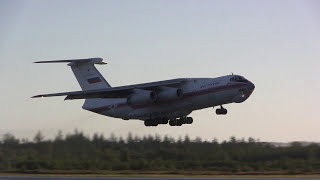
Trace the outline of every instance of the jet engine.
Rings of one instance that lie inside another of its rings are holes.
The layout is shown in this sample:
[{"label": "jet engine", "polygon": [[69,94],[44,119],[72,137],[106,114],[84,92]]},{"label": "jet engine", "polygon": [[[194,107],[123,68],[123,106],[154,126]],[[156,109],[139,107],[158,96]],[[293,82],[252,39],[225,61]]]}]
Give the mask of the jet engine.
[{"label": "jet engine", "polygon": [[140,105],[149,104],[153,103],[157,101],[157,93],[153,92],[155,91],[150,91],[146,90],[136,89],[133,94],[128,97],[127,100],[127,104],[132,105]]},{"label": "jet engine", "polygon": [[183,91],[181,89],[166,87],[161,87],[160,90],[157,95],[157,102],[162,102],[174,100],[179,99],[183,97]]}]

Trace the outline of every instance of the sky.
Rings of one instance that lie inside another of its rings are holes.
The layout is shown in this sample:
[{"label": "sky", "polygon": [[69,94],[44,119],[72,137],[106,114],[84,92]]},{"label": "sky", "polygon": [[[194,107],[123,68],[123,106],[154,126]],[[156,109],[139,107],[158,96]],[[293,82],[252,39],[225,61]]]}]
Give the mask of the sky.
[{"label": "sky", "polygon": [[[159,1],[139,0],[90,1],[78,0],[36,1],[0,0],[0,92],[1,96],[0,107],[0,135],[9,132],[20,138],[32,139],[37,131],[42,131],[46,138],[53,138],[60,129],[66,134],[78,129],[91,136],[95,132],[104,134],[107,138],[112,132],[117,136],[126,137],[129,132],[135,135],[168,135],[176,138],[183,137],[187,134],[192,138],[199,137],[206,141],[215,138],[220,141],[227,140],[232,136],[244,138],[252,137],[261,141],[283,142],[300,141],[320,141],[320,114],[318,109],[320,97],[319,69],[320,65],[320,1],[303,0],[227,1],[195,1],[163,0]],[[32,95],[81,90],[70,68],[64,64],[35,64],[31,62],[43,60],[101,57],[109,64],[97,67],[112,86],[117,86],[177,78],[194,77],[217,77],[233,73],[243,75],[257,86],[250,98],[245,103],[224,105],[228,110],[228,116],[217,116],[213,108],[195,111],[191,115],[194,119],[194,124],[175,127],[161,125],[157,127],[145,127],[142,121],[126,121],[99,115],[82,109],[83,100],[64,101],[63,97],[31,99]]]}]

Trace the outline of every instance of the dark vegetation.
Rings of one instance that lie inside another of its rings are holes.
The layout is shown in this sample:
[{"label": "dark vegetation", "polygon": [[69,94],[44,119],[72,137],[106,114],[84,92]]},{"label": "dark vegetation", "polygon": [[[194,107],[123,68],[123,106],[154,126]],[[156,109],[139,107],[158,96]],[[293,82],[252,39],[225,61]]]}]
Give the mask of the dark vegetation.
[{"label": "dark vegetation", "polygon": [[5,172],[25,172],[35,170],[46,170],[50,171],[63,170],[96,170],[119,171],[125,170],[146,171],[175,171],[184,170],[227,172],[231,173],[238,172],[271,172],[298,173],[320,173],[320,146],[315,144],[304,146],[298,143],[293,143],[287,147],[277,147],[267,143],[259,142],[251,138],[247,140],[241,140],[231,136],[230,140],[219,143],[215,140],[210,142],[203,141],[199,138],[192,140],[187,136],[178,140],[166,136],[162,138],[160,136],[134,137],[130,134],[125,140],[121,138],[117,138],[113,135],[109,138],[104,138],[103,135],[96,134],[91,138],[78,131],[73,132],[75,133],[64,136],[60,131],[54,140],[44,140],[43,135],[39,131],[33,141],[23,140],[16,139],[13,135],[9,134],[4,135],[0,144],[0,171]]}]

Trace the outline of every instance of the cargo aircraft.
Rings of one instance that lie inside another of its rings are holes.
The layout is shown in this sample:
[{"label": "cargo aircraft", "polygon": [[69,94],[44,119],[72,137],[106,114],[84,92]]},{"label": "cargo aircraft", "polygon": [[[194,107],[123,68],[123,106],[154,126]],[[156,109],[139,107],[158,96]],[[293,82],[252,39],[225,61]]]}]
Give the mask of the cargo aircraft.
[{"label": "cargo aircraft", "polygon": [[169,124],[171,126],[180,126],[184,124],[192,124],[193,118],[187,116],[193,111],[211,107],[220,106],[216,110],[216,115],[223,115],[227,114],[227,110],[221,105],[232,103],[240,103],[245,101],[252,93],[255,87],[253,83],[249,81],[242,76],[238,75],[230,75],[214,78],[181,78],[126,86],[112,87],[110,85],[99,72],[94,65],[102,65],[106,64],[102,58],[89,58],[87,59],[57,60],[49,61],[39,61],[34,63],[68,63],[83,91],[79,91],[37,95],[32,98],[59,96],[66,96],[65,100],[81,99],[85,99],[82,108],[99,114],[116,118],[120,118],[124,120],[135,119],[144,121],[144,126],[156,126],[160,124]]}]

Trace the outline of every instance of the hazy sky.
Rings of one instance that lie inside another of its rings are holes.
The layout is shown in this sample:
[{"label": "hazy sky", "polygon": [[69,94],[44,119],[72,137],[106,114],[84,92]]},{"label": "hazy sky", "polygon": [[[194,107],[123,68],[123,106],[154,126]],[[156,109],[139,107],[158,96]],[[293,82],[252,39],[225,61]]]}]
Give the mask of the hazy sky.
[{"label": "hazy sky", "polygon": [[[320,141],[320,114],[319,109],[320,91],[319,74],[320,62],[320,1],[299,1],[295,0],[281,1],[176,1],[172,0],[152,1],[147,0],[143,1],[84,1],[80,0],[60,1],[27,1],[1,0],[0,5],[0,92],[1,96],[0,109],[0,135],[9,132],[21,137],[27,137],[31,139],[38,130],[43,131],[48,139],[53,137],[60,128],[64,133],[71,132],[76,128],[90,135],[94,132],[104,133],[108,137],[112,132],[119,136],[125,136],[130,132],[137,135],[152,134],[168,135],[178,137],[188,134],[193,138],[198,136],[204,139],[214,139],[223,140],[233,136],[240,138],[254,137],[264,141]],[[255,91],[247,101],[241,104],[230,104],[225,106],[228,110],[228,116],[217,116],[212,108],[193,112],[194,124],[174,127],[161,125],[157,127],[145,127],[142,121],[125,121],[95,114],[81,109],[83,100],[63,101],[63,97],[36,99],[29,98],[38,94],[81,90],[70,68],[64,64],[31,64],[35,61],[57,59],[83,58],[102,57],[110,64],[97,67],[112,86],[116,86],[182,77],[214,77],[234,73],[243,75],[257,86]]]}]

